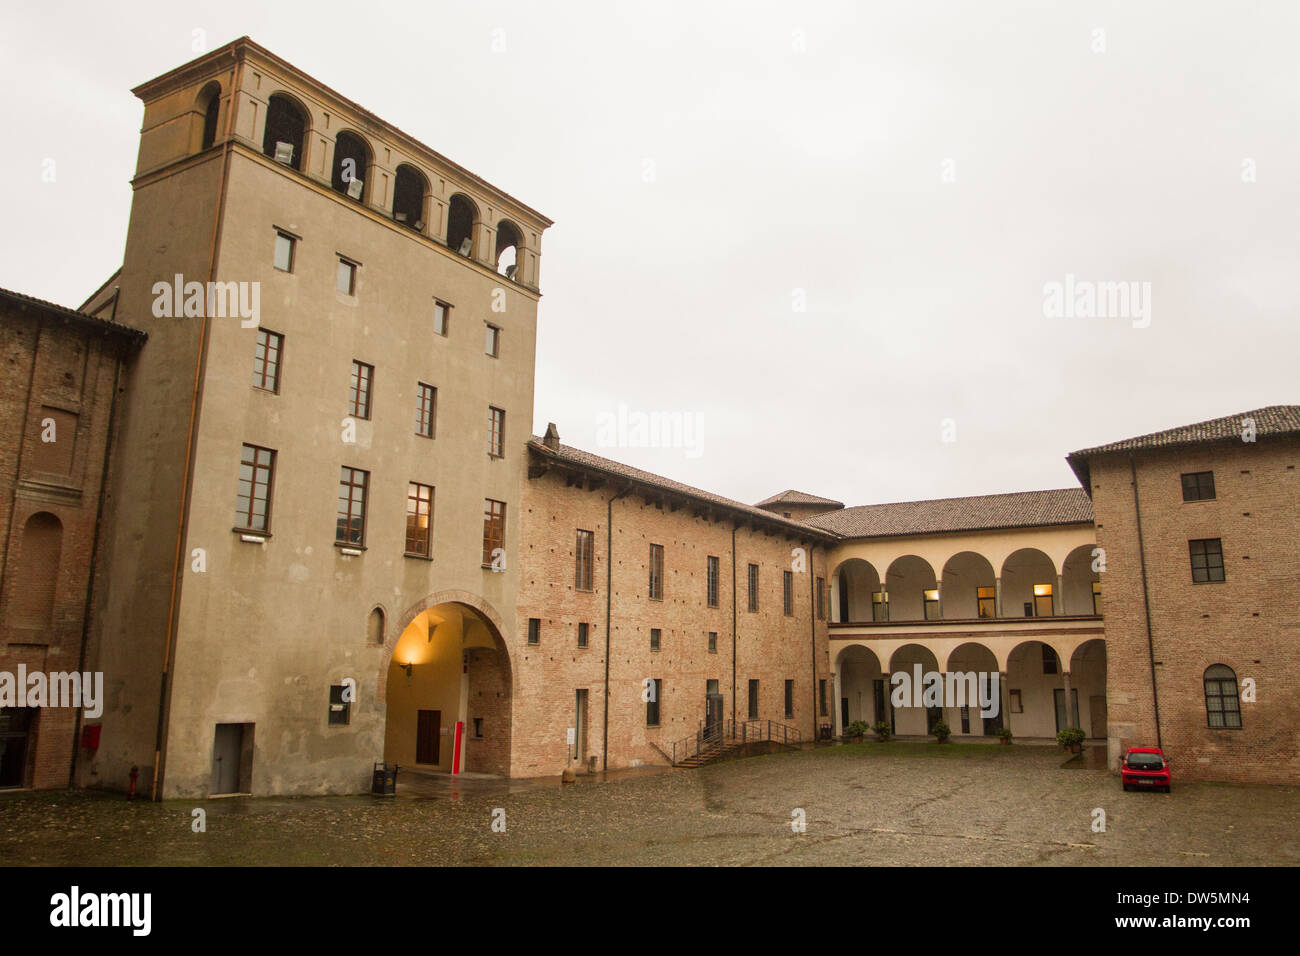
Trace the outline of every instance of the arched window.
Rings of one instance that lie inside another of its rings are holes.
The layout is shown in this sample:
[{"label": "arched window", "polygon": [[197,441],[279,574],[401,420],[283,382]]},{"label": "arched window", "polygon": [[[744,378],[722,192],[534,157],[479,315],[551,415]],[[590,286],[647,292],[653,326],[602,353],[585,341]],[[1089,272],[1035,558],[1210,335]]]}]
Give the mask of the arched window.
[{"label": "arched window", "polygon": [[385,642],[385,616],[383,611],[380,607],[376,607],[369,613],[367,624],[367,639],[370,644],[381,645]]},{"label": "arched window", "polygon": [[18,627],[47,627],[52,623],[57,579],[61,554],[62,524],[56,516],[47,512],[39,512],[29,517],[24,526],[19,567],[14,584],[11,625]]},{"label": "arched window", "polygon": [[358,135],[346,131],[338,133],[335,143],[332,182],[333,188],[355,200],[362,201],[369,170],[371,152],[365,141]]},{"label": "arched window", "polygon": [[221,95],[221,88],[219,83],[212,81],[204,86],[198,98],[198,103],[204,117],[200,150],[206,150],[215,144]]},{"label": "arched window", "polygon": [[462,255],[469,256],[473,255],[474,228],[478,218],[478,212],[473,202],[463,195],[458,194],[452,196],[449,202],[447,243],[450,248]]},{"label": "arched window", "polygon": [[414,167],[408,164],[400,164],[396,170],[395,176],[393,209],[394,219],[418,231],[423,231],[424,199],[427,190],[425,177]]},{"label": "arched window", "polygon": [[522,237],[517,227],[508,220],[503,220],[498,223],[497,230],[495,261],[498,273],[512,279],[516,278],[519,261],[518,256],[518,250],[522,242]]},{"label": "arched window", "polygon": [[303,154],[307,124],[306,114],[294,101],[280,94],[273,94],[268,102],[263,148],[264,154],[296,170],[302,170]]},{"label": "arched window", "polygon": [[1204,676],[1204,686],[1208,726],[1213,729],[1242,729],[1242,724],[1237,683],[1235,672],[1225,665],[1217,664],[1206,669]]}]

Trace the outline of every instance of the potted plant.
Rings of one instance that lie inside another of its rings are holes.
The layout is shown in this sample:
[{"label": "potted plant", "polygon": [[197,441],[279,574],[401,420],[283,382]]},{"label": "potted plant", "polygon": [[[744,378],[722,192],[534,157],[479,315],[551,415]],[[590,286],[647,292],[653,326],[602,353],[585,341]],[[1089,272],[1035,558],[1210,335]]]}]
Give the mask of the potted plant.
[{"label": "potted plant", "polygon": [[1061,729],[1057,734],[1058,743],[1067,751],[1077,754],[1081,752],[1081,747],[1083,742],[1086,738],[1086,734],[1082,729],[1075,727]]},{"label": "potted plant", "polygon": [[1001,745],[1011,745],[1013,734],[1009,727],[1003,727],[998,730],[998,735],[1001,739]]},{"label": "potted plant", "polygon": [[846,729],[846,735],[851,738],[854,742],[861,742],[868,729],[868,726],[865,721],[859,720],[850,723]]},{"label": "potted plant", "polygon": [[938,721],[933,726],[930,733],[937,738],[939,744],[947,743],[951,733],[951,728],[945,721]]},{"label": "potted plant", "polygon": [[889,740],[892,733],[892,729],[889,723],[884,721],[879,721],[870,728],[876,735],[879,741],[884,742]]}]

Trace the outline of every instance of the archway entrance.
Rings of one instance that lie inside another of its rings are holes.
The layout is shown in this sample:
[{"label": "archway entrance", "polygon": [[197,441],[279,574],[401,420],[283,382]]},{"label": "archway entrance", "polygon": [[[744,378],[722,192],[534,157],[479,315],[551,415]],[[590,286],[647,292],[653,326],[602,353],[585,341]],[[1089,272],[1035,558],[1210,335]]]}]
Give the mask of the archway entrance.
[{"label": "archway entrance", "polygon": [[457,724],[461,726],[460,770],[509,776],[510,757],[511,679],[509,658],[498,628],[483,611],[460,601],[446,601],[417,612],[395,641],[386,674],[386,702],[385,761],[408,767],[450,772],[455,760]]}]

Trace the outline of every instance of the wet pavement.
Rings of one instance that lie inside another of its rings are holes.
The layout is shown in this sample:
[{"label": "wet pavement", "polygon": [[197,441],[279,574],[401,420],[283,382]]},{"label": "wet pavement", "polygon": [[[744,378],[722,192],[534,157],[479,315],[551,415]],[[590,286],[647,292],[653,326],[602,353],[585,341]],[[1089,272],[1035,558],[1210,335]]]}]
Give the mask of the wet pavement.
[{"label": "wet pavement", "polygon": [[[1170,794],[1122,792],[1118,778],[1083,758],[1069,763],[1058,748],[892,742],[858,744],[743,759],[691,771],[643,769],[562,784],[558,778],[524,781],[401,772],[398,797],[237,798],[150,804],[92,792],[0,794],[0,865],[303,865],[862,865],[1300,865],[1300,788],[1178,782]],[[206,812],[206,833],[192,831],[195,808]],[[1103,811],[1105,832],[1093,827]]]}]

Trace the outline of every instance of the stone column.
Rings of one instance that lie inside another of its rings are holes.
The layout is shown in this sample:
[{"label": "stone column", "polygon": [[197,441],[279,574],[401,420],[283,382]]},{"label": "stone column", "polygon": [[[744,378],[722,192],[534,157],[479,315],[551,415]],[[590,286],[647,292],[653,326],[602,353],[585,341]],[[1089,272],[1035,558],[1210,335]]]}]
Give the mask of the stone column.
[{"label": "stone column", "polygon": [[1066,714],[1067,726],[1072,727],[1078,726],[1078,714],[1073,712],[1071,687],[1069,671],[1062,669],[1062,676]]},{"label": "stone column", "polygon": [[831,712],[832,734],[837,737],[843,732],[840,715],[842,693],[841,688],[841,675],[839,671],[834,671],[831,676],[833,698],[831,702]]},{"label": "stone column", "polygon": [[1053,611],[1056,616],[1062,616],[1064,613],[1064,598],[1063,575],[1057,574],[1057,582],[1053,594]]},{"label": "stone column", "polygon": [[1002,725],[1008,729],[1011,728],[1010,716],[1011,712],[1010,707],[1010,691],[1007,671],[999,671],[1000,695],[1000,706],[1002,710]]},{"label": "stone column", "polygon": [[998,619],[1003,617],[1002,594],[1002,585],[1001,576],[995,577],[995,615]]}]

